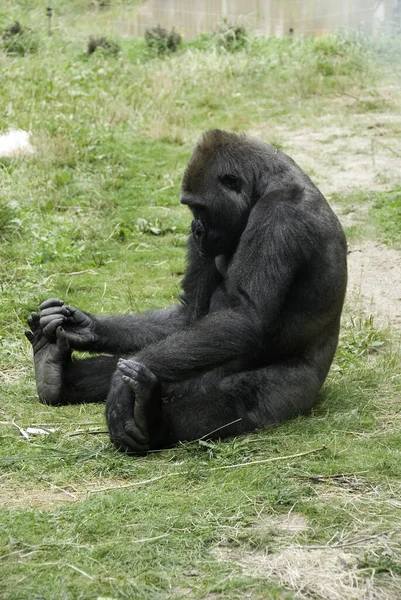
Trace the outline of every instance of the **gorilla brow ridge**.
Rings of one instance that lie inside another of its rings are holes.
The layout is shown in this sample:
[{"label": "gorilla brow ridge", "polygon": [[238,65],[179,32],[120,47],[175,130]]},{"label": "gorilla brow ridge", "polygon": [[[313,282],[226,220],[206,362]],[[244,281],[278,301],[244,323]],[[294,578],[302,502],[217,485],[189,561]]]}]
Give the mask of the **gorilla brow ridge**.
[{"label": "gorilla brow ridge", "polygon": [[192,191],[201,174],[208,168],[208,162],[215,156],[223,155],[227,166],[227,170],[237,171],[239,165],[239,157],[237,151],[242,148],[246,148],[249,152],[240,157],[240,162],[245,168],[244,170],[250,172],[255,165],[253,142],[255,142],[244,133],[234,133],[216,129],[205,132],[201,137],[196,146],[185,171],[182,183],[182,187],[188,191]]}]

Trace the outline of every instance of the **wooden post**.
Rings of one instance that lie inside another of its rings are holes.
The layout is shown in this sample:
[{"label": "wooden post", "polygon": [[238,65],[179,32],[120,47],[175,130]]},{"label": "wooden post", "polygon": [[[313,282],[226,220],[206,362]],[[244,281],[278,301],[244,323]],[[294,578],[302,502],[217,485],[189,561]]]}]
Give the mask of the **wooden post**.
[{"label": "wooden post", "polygon": [[228,0],[222,0],[221,4],[222,20],[227,19],[228,14],[227,1]]}]

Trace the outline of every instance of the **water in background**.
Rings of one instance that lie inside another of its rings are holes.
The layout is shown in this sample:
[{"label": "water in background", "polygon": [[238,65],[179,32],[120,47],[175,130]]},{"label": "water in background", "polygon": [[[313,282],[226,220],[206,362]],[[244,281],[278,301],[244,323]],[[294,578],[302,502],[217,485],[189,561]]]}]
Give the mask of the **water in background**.
[{"label": "water in background", "polygon": [[186,39],[190,39],[203,31],[213,31],[225,18],[229,24],[241,24],[261,35],[272,36],[322,34],[345,27],[353,29],[362,25],[374,29],[391,16],[398,0],[149,0],[141,6],[125,16],[119,27],[121,35],[143,35],[147,28],[158,25],[170,29],[174,27],[181,32]]}]

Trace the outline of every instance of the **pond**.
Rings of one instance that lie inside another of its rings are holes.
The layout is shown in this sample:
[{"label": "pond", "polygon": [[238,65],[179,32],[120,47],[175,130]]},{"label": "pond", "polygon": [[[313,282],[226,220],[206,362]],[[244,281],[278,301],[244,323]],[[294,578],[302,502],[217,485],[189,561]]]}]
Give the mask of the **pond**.
[{"label": "pond", "polygon": [[224,19],[230,24],[241,24],[261,35],[271,36],[323,34],[344,27],[355,28],[361,25],[372,27],[378,26],[391,14],[394,7],[394,0],[298,0],[148,0],[131,14],[127,14],[125,19],[120,23],[120,33],[124,35],[142,35],[147,28],[158,25],[170,29],[174,27],[181,32],[186,39],[191,39],[203,31],[213,31]]}]

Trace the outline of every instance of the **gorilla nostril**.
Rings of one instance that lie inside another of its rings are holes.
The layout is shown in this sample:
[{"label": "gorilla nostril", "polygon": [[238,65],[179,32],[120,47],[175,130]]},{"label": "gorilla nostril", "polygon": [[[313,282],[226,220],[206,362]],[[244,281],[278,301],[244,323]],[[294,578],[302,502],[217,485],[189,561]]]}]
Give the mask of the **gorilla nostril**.
[{"label": "gorilla nostril", "polygon": [[196,238],[200,238],[205,232],[205,228],[201,220],[197,219],[192,222],[191,226],[193,234]]}]

